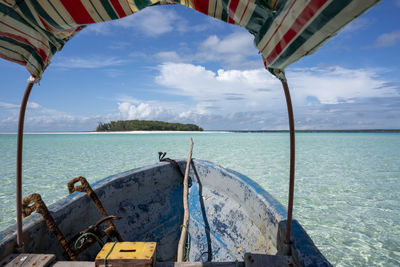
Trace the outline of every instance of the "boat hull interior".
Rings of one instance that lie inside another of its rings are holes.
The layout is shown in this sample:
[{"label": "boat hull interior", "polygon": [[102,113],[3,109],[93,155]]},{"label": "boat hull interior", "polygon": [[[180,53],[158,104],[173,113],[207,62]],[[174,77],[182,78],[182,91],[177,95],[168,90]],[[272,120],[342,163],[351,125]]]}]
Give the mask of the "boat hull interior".
[{"label": "boat hull interior", "polygon": [[[189,177],[189,203],[190,217],[189,226],[190,240],[189,261],[212,262],[243,261],[244,253],[273,254],[283,253],[287,248],[283,242],[285,229],[286,210],[283,206],[251,179],[234,171],[226,169],[207,161],[192,160]],[[123,217],[114,222],[124,241],[157,241],[157,261],[175,261],[183,217],[183,178],[171,163],[163,162],[151,166],[136,169],[110,176],[91,185],[98,196],[108,214]],[[83,192],[75,192],[49,206],[50,211],[60,229],[68,240],[100,219],[101,215],[92,200]],[[40,214],[35,213],[23,220],[23,236],[26,253],[48,253],[55,254],[58,260],[66,260],[66,255],[54,234],[49,231]],[[318,250],[302,227],[294,219],[293,223],[291,251],[297,264],[305,266],[310,265],[324,266],[330,264]],[[16,226],[13,225],[0,233],[0,259],[14,252],[16,244]],[[96,243],[77,258],[80,260],[93,260],[101,248]],[[183,173],[187,162],[186,161],[177,161]]]}]

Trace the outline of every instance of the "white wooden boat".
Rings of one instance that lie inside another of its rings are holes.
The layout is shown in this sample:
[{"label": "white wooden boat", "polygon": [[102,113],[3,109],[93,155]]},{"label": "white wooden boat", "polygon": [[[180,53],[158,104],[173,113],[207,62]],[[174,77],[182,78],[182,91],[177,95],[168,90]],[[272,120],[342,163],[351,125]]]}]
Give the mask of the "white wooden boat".
[{"label": "white wooden boat", "polygon": [[[145,1],[141,0],[0,0],[0,57],[24,65],[31,74],[21,107],[18,135],[17,170],[17,224],[0,233],[0,257],[5,257],[16,250],[31,253],[54,253],[59,260],[67,257],[59,247],[53,232],[57,234],[70,259],[75,258],[72,244],[68,244],[82,228],[94,223],[100,217],[89,198],[82,193],[74,193],[51,206],[47,213],[42,204],[38,206],[49,222],[52,215],[54,221],[50,224],[53,234],[48,231],[39,215],[33,215],[22,221],[22,213],[30,209],[28,200],[22,207],[22,155],[23,125],[25,110],[33,85],[40,80],[45,69],[49,66],[52,56],[64,46],[66,42],[87,25],[128,16],[148,6],[159,4],[182,4],[208,15],[245,28],[254,36],[254,42],[261,54],[266,68],[282,82],[288,108],[291,148],[289,197],[287,214],[284,208],[256,184],[244,176],[203,161],[194,160],[191,170],[192,185],[190,189],[190,222],[189,227],[191,248],[187,260],[202,262],[239,261],[251,267],[256,256],[245,257],[244,253],[282,254],[290,258],[295,264],[303,266],[328,266],[327,262],[298,223],[292,220],[295,158],[295,135],[293,114],[289,90],[284,70],[290,64],[315,51],[342,28],[380,0],[264,0],[260,1],[244,0],[190,0],[186,1],[154,0]],[[108,213],[123,217],[114,222],[120,233],[116,238],[134,241],[143,240],[156,240],[159,244],[156,258],[161,261],[173,260],[182,212],[182,190],[181,179],[174,168],[167,163],[157,165],[112,176],[95,184],[94,188]],[[78,257],[91,260],[98,250],[92,246]],[[111,230],[115,230],[114,224],[107,220]],[[97,242],[92,235],[88,243]],[[99,7],[104,16],[99,15]],[[107,216],[103,208],[102,215]]]}]

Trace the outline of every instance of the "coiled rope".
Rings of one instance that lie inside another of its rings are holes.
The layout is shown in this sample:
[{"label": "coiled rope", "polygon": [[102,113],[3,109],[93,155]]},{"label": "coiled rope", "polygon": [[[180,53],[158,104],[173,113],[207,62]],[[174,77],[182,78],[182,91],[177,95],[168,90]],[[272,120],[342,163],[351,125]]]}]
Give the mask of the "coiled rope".
[{"label": "coiled rope", "polygon": [[[102,239],[95,234],[90,232],[86,232],[88,233],[83,233],[83,234],[79,236],[75,242],[74,246],[75,250],[81,249],[84,244],[84,242],[82,242],[81,244],[77,244],[84,238],[90,236],[94,237],[97,241],[98,243],[102,245],[102,247],[106,244],[101,240]],[[117,243],[119,241],[114,241],[114,243],[106,255],[104,259],[104,266],[106,267],[107,265],[107,260],[113,249]],[[107,236],[109,240],[112,240],[111,236],[106,232],[104,230],[105,235]]]}]

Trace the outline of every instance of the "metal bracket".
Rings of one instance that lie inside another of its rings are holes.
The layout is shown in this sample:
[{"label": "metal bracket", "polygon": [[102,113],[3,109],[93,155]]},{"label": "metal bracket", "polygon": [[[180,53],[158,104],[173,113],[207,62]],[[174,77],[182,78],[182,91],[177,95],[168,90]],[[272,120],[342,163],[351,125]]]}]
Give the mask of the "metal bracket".
[{"label": "metal bracket", "polygon": [[[94,201],[96,206],[99,210],[103,217],[94,226],[90,226],[85,230],[76,235],[68,242],[56,223],[42,199],[40,195],[35,193],[30,195],[22,200],[22,213],[23,219],[36,211],[42,215],[47,226],[50,231],[55,234],[61,245],[67,254],[68,258],[71,260],[76,260],[77,256],[97,241],[97,240],[91,237],[88,237],[80,248],[75,250],[71,249],[71,244],[75,242],[82,234],[88,233],[92,233],[101,238],[108,237],[116,237],[121,242],[123,241],[118,231],[112,221],[113,220],[122,218],[120,217],[111,215],[111,216],[108,215],[98,197],[84,177],[77,177],[68,182],[68,187],[69,193],[86,191],[90,198]],[[100,225],[105,222],[110,226],[103,231],[100,229]],[[75,186],[76,182],[81,182],[81,185]]]},{"label": "metal bracket", "polygon": [[34,193],[23,199],[22,204],[22,212],[23,218],[30,216],[32,212],[36,211],[42,215],[45,222],[49,230],[56,235],[61,245],[64,249],[68,256],[72,260],[76,260],[76,255],[70,248],[67,241],[66,241],[65,237],[61,231],[58,227],[50,213],[46,205],[39,194]]},{"label": "metal bracket", "polygon": [[[100,200],[97,195],[91,187],[89,183],[87,182],[86,178],[80,176],[71,180],[68,184],[68,189],[70,194],[74,193],[75,192],[82,192],[86,191],[88,195],[94,202],[99,211],[103,217],[107,217],[109,216],[105,210]],[[105,231],[113,235],[117,238],[119,242],[123,242],[123,240],[117,229],[112,221],[113,220],[106,220],[106,221],[109,226]],[[81,185],[76,186],[74,185],[78,182],[82,183],[81,184]]]}]

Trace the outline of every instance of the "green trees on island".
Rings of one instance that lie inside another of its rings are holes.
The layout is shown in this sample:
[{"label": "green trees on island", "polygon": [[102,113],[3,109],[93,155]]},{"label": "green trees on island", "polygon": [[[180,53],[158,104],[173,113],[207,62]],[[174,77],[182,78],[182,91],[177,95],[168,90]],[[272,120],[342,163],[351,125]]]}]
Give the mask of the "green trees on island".
[{"label": "green trees on island", "polygon": [[171,123],[159,121],[134,120],[120,120],[118,121],[113,121],[106,123],[99,122],[98,127],[97,125],[96,131],[100,132],[103,131],[203,131],[203,129],[198,126],[194,124],[189,124]]}]

